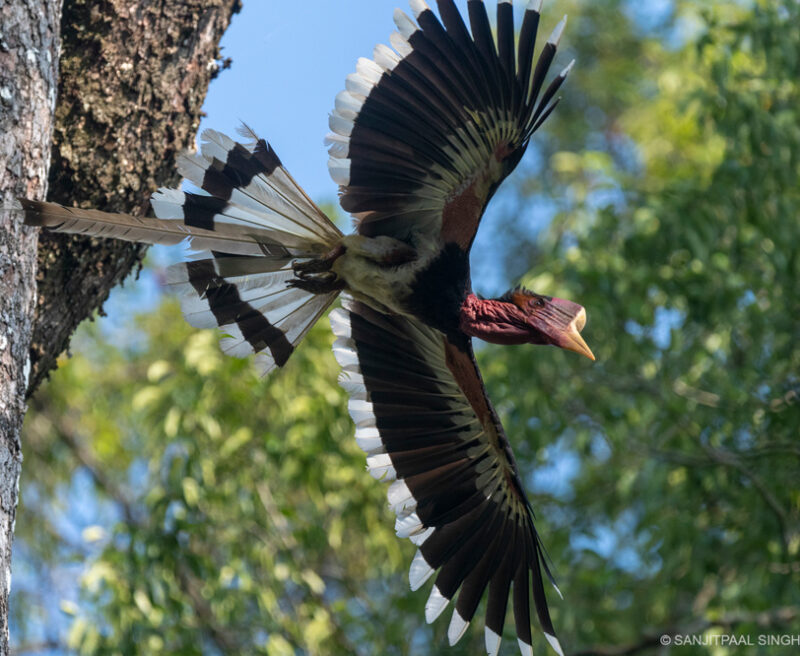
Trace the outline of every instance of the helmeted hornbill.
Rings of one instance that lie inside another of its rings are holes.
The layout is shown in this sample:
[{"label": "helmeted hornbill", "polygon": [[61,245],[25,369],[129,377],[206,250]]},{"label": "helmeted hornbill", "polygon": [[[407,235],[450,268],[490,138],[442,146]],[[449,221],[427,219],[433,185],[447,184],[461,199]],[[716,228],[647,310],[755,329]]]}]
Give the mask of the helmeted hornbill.
[{"label": "helmeted hornbill", "polygon": [[285,364],[300,340],[343,289],[347,293],[343,308],[331,312],[335,354],[344,371],[339,381],[350,394],[350,411],[372,476],[391,482],[388,501],[397,515],[396,531],[419,546],[408,576],[414,590],[439,570],[424,613],[431,623],[458,594],[448,632],[451,645],[461,637],[488,587],[485,636],[487,653],[498,654],[508,598],[512,597],[518,642],[523,654],[531,654],[530,593],[547,640],[561,654],[546,604],[542,570],[551,578],[509,443],[488,397],[473,355],[471,337],[502,344],[551,344],[593,357],[580,335],[586,313],[580,305],[517,288],[496,299],[482,299],[471,293],[469,251],[486,205],[501,182],[519,164],[531,137],[558,103],[555,95],[573,64],[568,66],[541,92],[566,21],[562,19],[533,63],[542,0],[529,1],[516,45],[511,0],[498,2],[496,42],[482,0],[468,0],[470,31],[451,0],[437,0],[441,22],[423,0],[410,0],[416,22],[397,9],[391,46],[377,45],[372,60],[362,58],[340,94],[330,120],[330,172],[340,186],[342,207],[356,218],[356,233],[345,237],[295,183],[270,145],[244,128],[247,146],[211,130],[205,132],[200,154],[179,158],[179,171],[205,194],[163,188],[151,197],[157,219],[144,219],[23,200],[26,223],[58,230],[151,243],[177,243],[188,238],[193,249],[211,254],[171,267],[168,282],[182,293],[184,315],[193,326],[223,328],[223,349],[234,356],[255,352],[264,372]]}]

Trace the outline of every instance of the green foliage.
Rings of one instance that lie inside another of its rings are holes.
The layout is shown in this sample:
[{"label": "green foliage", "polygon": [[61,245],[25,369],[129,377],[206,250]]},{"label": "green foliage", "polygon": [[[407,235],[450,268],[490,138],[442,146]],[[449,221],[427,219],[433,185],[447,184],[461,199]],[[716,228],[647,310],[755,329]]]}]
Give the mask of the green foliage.
[{"label": "green foliage", "polygon": [[363,473],[363,456],[352,439],[345,397],[336,383],[338,369],[330,350],[332,338],[326,326],[317,327],[279,379],[259,379],[249,362],[223,357],[214,331],[193,332],[183,321],[174,302],[139,319],[135,331],[147,336],[146,349],[125,354],[107,344],[95,328],[75,349],[81,351],[58,374],[48,393],[48,407],[31,419],[30,440],[86,440],[99,492],[120,506],[124,520],[116,526],[104,549],[83,573],[84,602],[70,630],[68,644],[84,653],[203,653],[207,651],[286,654],[300,644],[311,653],[358,653],[352,641],[367,641],[383,653],[403,653],[394,648],[414,629],[410,614],[385,622],[387,596],[369,594],[376,585],[406,586],[401,577],[411,553],[394,535],[383,489]]},{"label": "green foliage", "polygon": [[[607,647],[645,652],[664,631],[699,634],[800,634],[800,321],[800,190],[800,52],[798,3],[731,3],[677,4],[674,15],[648,32],[631,21],[616,0],[570,5],[570,40],[579,61],[560,108],[537,139],[538,159],[514,178],[516,211],[502,221],[513,240],[508,275],[528,270],[524,281],[535,290],[578,300],[590,314],[584,335],[599,359],[594,365],[555,349],[487,347],[478,352],[491,396],[498,405],[528,484],[565,601],[550,594],[556,625],[569,652]],[[171,302],[137,320],[135,347],[121,349],[95,326],[82,332],[73,357],[40,395],[28,419],[17,548],[45,574],[79,561],[83,592],[60,608],[69,615],[67,645],[79,653],[452,654],[482,653],[481,627],[473,627],[457,648],[446,647],[446,622],[423,626],[424,593],[407,592],[406,572],[414,547],[396,539],[382,486],[365,474],[340,389],[326,322],[314,329],[284,372],[259,380],[248,362],[222,357],[212,332],[192,332]],[[53,611],[24,585],[16,594],[16,635],[35,635],[35,618]],[[531,206],[555,208],[553,221],[533,242],[521,225]],[[96,514],[72,519],[84,532],[70,542],[61,523],[83,493]],[[675,647],[682,654],[782,653],[780,647]],[[91,484],[76,488],[76,467],[91,475]],[[692,25],[694,36],[681,45],[678,25]],[[502,653],[516,653],[511,639]],[[495,263],[503,247],[488,254]]]}]

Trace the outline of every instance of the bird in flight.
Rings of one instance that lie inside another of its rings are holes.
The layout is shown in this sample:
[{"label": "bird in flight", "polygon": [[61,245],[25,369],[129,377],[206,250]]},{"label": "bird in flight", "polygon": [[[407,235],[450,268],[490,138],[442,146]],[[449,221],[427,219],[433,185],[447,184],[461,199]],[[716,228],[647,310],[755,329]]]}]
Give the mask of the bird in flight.
[{"label": "bird in flight", "polygon": [[22,199],[26,223],[60,231],[149,243],[175,244],[187,240],[200,257],[171,267],[167,282],[181,295],[184,315],[197,328],[222,327],[222,349],[236,357],[254,352],[264,374],[285,363],[309,329],[343,291],[343,306],[330,313],[342,385],[350,395],[349,409],[372,476],[391,483],[387,498],[396,515],[396,532],[419,547],[408,574],[413,591],[437,574],[424,611],[430,623],[454,600],[447,638],[453,645],[463,636],[486,591],[485,644],[488,655],[498,654],[509,597],[512,601],[517,641],[523,655],[532,654],[531,599],[547,641],[561,655],[545,597],[544,576],[553,582],[509,442],[480,376],[472,348],[473,336],[493,343],[554,345],[595,359],[580,334],[586,322],[586,310],[576,303],[516,288],[498,298],[484,299],[471,292],[469,251],[490,198],[523,157],[531,137],[558,104],[557,93],[573,64],[545,83],[567,18],[560,21],[533,61],[542,0],[529,1],[516,38],[511,0],[497,2],[496,39],[483,0],[468,0],[469,28],[452,0],[438,0],[439,18],[423,0],[410,0],[414,19],[396,9],[390,45],[377,45],[371,59],[361,58],[336,101],[327,138],[330,174],[339,185],[341,206],[355,218],[356,233],[344,236],[291,177],[270,145],[243,127],[244,145],[210,129],[204,132],[201,153],[179,157],[179,172],[203,192],[161,188],[151,199],[156,218],[139,218]]}]

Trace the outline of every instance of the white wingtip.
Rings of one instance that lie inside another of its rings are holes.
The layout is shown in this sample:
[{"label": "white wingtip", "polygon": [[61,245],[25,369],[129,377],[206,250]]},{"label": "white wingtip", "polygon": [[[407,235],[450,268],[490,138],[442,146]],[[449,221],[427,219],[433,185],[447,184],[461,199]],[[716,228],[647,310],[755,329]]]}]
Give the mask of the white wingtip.
[{"label": "white wingtip", "polygon": [[406,13],[399,9],[395,9],[394,16],[394,21],[400,34],[407,40],[418,30],[417,26]]},{"label": "white wingtip", "polygon": [[409,536],[409,540],[418,547],[422,545],[435,531],[435,527],[429,527],[420,533],[416,533]]},{"label": "white wingtip", "polygon": [[548,642],[551,646],[556,652],[560,656],[564,656],[563,650],[558,639],[554,636],[545,632],[544,634]]},{"label": "white wingtip", "polygon": [[487,653],[487,656],[497,656],[501,641],[501,636],[496,633],[488,627],[485,627],[485,645]]},{"label": "white wingtip", "polygon": [[333,113],[329,115],[329,126],[331,131],[344,137],[349,137],[352,132],[354,125],[353,121],[343,117],[334,111]]},{"label": "white wingtip", "polygon": [[422,532],[424,529],[423,525],[416,512],[412,511],[403,511],[398,516],[395,522],[395,530],[398,537],[403,538],[408,538]]},{"label": "white wingtip", "polygon": [[[335,99],[335,107],[337,112],[341,115],[347,118],[355,117],[360,111],[364,101],[361,97],[356,97],[346,90],[342,90],[337,95]],[[350,112],[349,116],[344,112]]]},{"label": "white wingtip", "polygon": [[470,623],[462,618],[457,609],[454,609],[448,631],[448,639],[450,646],[454,646],[464,634]]},{"label": "white wingtip", "polygon": [[566,14],[558,24],[557,24],[547,42],[557,47],[559,43],[567,22],[567,17]]},{"label": "white wingtip", "polygon": [[328,151],[330,156],[340,159],[348,158],[349,152],[349,138],[332,132],[329,132],[324,139],[324,145],[328,147]]},{"label": "white wingtip", "polygon": [[384,69],[390,71],[394,69],[400,61],[400,57],[390,48],[386,45],[382,44],[377,44],[373,51],[373,58],[376,63]]},{"label": "white wingtip", "polygon": [[335,183],[344,186],[349,185],[350,177],[350,159],[344,159],[330,158],[328,164],[330,174]]},{"label": "white wingtip", "polygon": [[371,476],[377,480],[392,481],[396,479],[396,472],[392,464],[389,454],[375,454],[367,457],[367,467]]},{"label": "white wingtip", "polygon": [[413,49],[406,39],[398,32],[392,32],[390,36],[390,42],[392,46],[397,52],[401,58],[405,58],[413,52]]},{"label": "white wingtip", "polygon": [[[378,430],[374,427],[362,427],[355,430],[355,438],[356,442],[361,449],[368,454],[378,450],[382,447],[382,441]],[[340,376],[340,385],[350,393],[351,397],[366,393],[362,378],[358,377],[354,374],[342,371],[348,376]]]},{"label": "white wingtip", "polygon": [[568,65],[564,68],[560,74],[560,78],[561,77],[565,79],[572,69],[575,63],[575,59],[572,59]]},{"label": "white wingtip", "polygon": [[564,600],[564,597],[559,587],[554,583],[552,583],[554,589],[561,599]]},{"label": "white wingtip", "polygon": [[357,60],[356,70],[359,75],[366,80],[369,84],[373,86],[379,83],[384,73],[383,69],[378,64],[371,60],[364,57],[362,57]]},{"label": "white wingtip", "polygon": [[426,622],[429,624],[436,620],[448,604],[449,600],[442,595],[438,588],[435,585],[426,603],[425,614]]},{"label": "white wingtip", "polygon": [[532,646],[524,642],[520,639],[518,639],[518,643],[520,651],[523,656],[533,656],[533,650]]},{"label": "white wingtip", "polygon": [[393,511],[397,514],[416,506],[416,502],[405,481],[400,479],[390,485],[387,495],[389,504]]},{"label": "white wingtip", "polygon": [[541,14],[542,4],[543,6],[543,0],[530,0],[530,1],[527,7],[527,11],[533,11]]},{"label": "white wingtip", "polygon": [[427,562],[422,554],[422,552],[418,550],[412,562],[409,572],[409,583],[412,591],[418,590],[430,577],[435,571]]},{"label": "white wingtip", "polygon": [[410,0],[409,4],[416,18],[418,18],[420,14],[429,9],[429,7],[424,0]]}]

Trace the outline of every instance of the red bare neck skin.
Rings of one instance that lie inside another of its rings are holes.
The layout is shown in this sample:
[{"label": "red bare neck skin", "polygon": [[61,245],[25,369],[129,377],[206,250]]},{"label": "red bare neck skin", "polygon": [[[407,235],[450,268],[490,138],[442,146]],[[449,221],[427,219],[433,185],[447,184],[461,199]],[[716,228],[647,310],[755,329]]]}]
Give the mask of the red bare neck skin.
[{"label": "red bare neck skin", "polygon": [[459,327],[467,335],[478,338],[491,343],[508,345],[513,344],[522,344],[530,341],[530,330],[526,328],[525,317],[519,308],[512,303],[486,299],[480,299],[473,294],[469,294],[460,308]]}]

